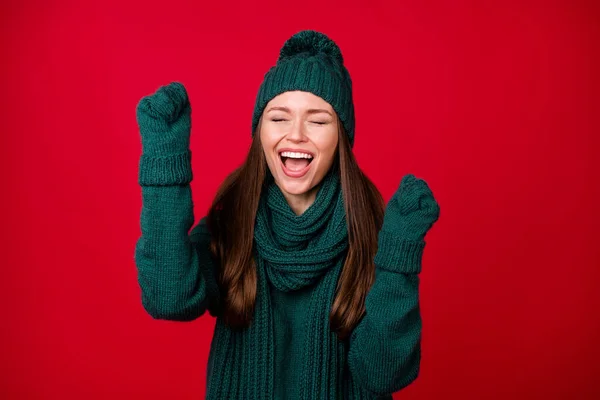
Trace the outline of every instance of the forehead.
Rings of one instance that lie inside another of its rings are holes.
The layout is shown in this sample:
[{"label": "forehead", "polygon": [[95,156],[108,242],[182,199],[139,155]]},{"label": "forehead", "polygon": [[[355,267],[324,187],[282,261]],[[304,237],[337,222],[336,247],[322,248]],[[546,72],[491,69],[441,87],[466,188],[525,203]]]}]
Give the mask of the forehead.
[{"label": "forehead", "polygon": [[295,109],[310,108],[321,108],[332,111],[333,109],[330,104],[320,97],[310,92],[302,91],[288,91],[280,94],[267,103],[267,107],[278,106],[284,106]]}]

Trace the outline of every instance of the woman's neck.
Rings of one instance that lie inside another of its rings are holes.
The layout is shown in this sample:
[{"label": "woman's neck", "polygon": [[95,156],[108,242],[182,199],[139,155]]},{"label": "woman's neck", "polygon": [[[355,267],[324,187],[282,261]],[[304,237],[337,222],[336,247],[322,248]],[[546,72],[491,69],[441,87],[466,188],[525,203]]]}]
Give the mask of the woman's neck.
[{"label": "woman's neck", "polygon": [[294,212],[298,216],[302,215],[314,202],[320,185],[317,185],[309,191],[305,193],[299,194],[290,194],[283,191],[283,194],[287,201],[290,207]]}]

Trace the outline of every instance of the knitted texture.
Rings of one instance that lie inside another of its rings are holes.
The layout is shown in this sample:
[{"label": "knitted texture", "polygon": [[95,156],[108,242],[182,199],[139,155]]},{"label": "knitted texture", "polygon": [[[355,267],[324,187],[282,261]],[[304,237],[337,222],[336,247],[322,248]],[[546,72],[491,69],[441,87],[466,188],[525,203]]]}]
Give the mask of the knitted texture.
[{"label": "knitted texture", "polygon": [[[326,399],[337,393],[337,369],[322,370],[332,359],[337,360],[344,353],[342,344],[338,342],[334,333],[329,331],[327,316],[332,303],[337,280],[348,244],[343,198],[338,174],[330,171],[323,179],[314,203],[299,217],[293,212],[282,193],[273,180],[267,184],[258,209],[255,230],[255,257],[259,280],[254,321],[246,331],[230,333],[230,346],[238,349],[235,358],[241,358],[241,365],[253,366],[250,371],[240,370],[240,365],[225,360],[212,372],[213,380],[207,392],[207,398],[237,398],[229,389],[227,383],[239,376],[250,373],[248,385],[257,389],[239,398],[273,398],[276,383],[270,377],[276,376],[274,343],[278,341],[274,336],[272,290],[295,291],[310,286],[316,286],[313,293],[306,301],[306,331],[312,332],[301,340],[303,350],[296,366],[300,372],[299,399]],[[241,348],[241,343],[251,343],[245,348]]]},{"label": "knitted texture", "polygon": [[266,263],[268,280],[279,290],[286,291],[296,290],[314,282],[330,269],[332,265],[339,261],[348,246],[346,219],[339,177],[332,169],[324,178],[315,201],[302,215],[298,216],[293,212],[278,186],[272,180],[268,187],[266,195],[262,197],[257,214],[255,230],[255,242],[259,258]]},{"label": "knitted texture", "polygon": [[280,54],[275,66],[271,67],[265,75],[256,97],[252,121],[252,134],[254,135],[260,118],[268,102],[281,93],[297,90],[310,92],[322,98],[329,103],[338,115],[351,144],[353,146],[355,124],[354,107],[352,95],[352,82],[348,71],[344,65],[343,57],[337,44],[324,34],[310,30],[304,30],[297,33],[287,40],[281,49]]},{"label": "knitted texture", "polygon": [[[257,300],[253,323],[245,330],[233,330],[225,324],[219,312],[220,293],[216,281],[218,268],[210,254],[210,237],[204,217],[188,234],[193,222],[193,205],[190,185],[142,185],[141,236],[136,244],[135,259],[144,310],[155,319],[190,322],[207,312],[217,317],[206,370],[206,399],[278,399],[283,392],[286,398],[311,399],[392,399],[391,395],[416,379],[419,370],[421,324],[418,299],[418,279],[416,275],[393,272],[387,269],[376,267],[376,281],[366,297],[366,314],[354,331],[349,341],[340,342],[329,327],[329,315],[342,265],[342,259],[315,266],[289,258],[290,264],[299,267],[284,271],[286,254],[277,259],[274,266],[257,254]],[[292,252],[308,252],[310,248],[315,250],[314,260],[318,260],[318,248],[336,248],[336,239],[344,235],[343,229],[335,230],[337,213],[340,194],[324,186],[313,204],[325,204],[323,197],[331,197],[334,201],[318,213],[310,208],[296,220],[304,227],[306,246],[293,246],[293,230],[289,220],[291,210],[277,210],[278,201],[261,202],[269,230],[256,233],[269,239],[262,246],[270,260],[278,247],[290,246]],[[398,271],[412,255],[397,253],[397,243],[381,243],[376,256],[385,261],[396,256]],[[287,317],[288,326],[275,326],[274,313]],[[282,363],[275,364],[274,357],[290,354],[285,372]],[[332,235],[331,246],[319,241],[328,229],[327,236]],[[266,193],[279,197],[272,186]],[[289,272],[293,275],[289,280],[283,276]],[[302,242],[301,235],[296,239],[296,245]]]},{"label": "knitted texture", "polygon": [[168,85],[160,87],[155,93],[144,97],[140,100],[136,109],[136,117],[142,141],[142,155],[140,159],[138,183],[146,185],[188,184],[193,178],[191,166],[191,153],[189,149],[191,128],[191,107],[187,93],[183,85],[177,81]]},{"label": "knitted texture", "polygon": [[[267,280],[279,291],[289,291],[298,290],[318,282],[311,297],[307,299],[308,304],[304,316],[305,332],[313,332],[303,337],[299,363],[295,366],[300,372],[298,379],[299,391],[295,394],[302,399],[328,399],[338,391],[336,387],[338,368],[325,368],[333,359],[334,365],[340,359],[343,349],[334,333],[330,331],[328,317],[333,301],[333,296],[348,244],[346,219],[339,175],[334,171],[330,171],[324,178],[315,201],[306,212],[298,216],[292,211],[278,187],[273,182],[258,210],[255,235],[258,265],[266,271]],[[273,318],[269,312],[269,319]]]},{"label": "knitted texture", "polygon": [[380,253],[374,260],[380,267],[394,270],[398,272],[413,273],[420,273],[421,263],[421,257],[425,243],[424,239],[427,232],[439,218],[440,209],[427,183],[411,174],[407,174],[402,178],[399,187],[390,200],[387,205],[382,228],[379,234],[379,246],[394,250],[384,253]]},{"label": "knitted texture", "polygon": [[[138,117],[144,148],[140,165],[140,183],[142,191],[141,234],[135,246],[135,260],[143,307],[152,318],[177,321],[192,321],[208,312],[217,318],[208,360],[206,399],[274,399],[284,397],[303,399],[392,399],[391,395],[415,380],[419,373],[421,329],[418,286],[424,234],[437,216],[436,209],[424,206],[433,198],[424,185],[408,176],[388,205],[375,259],[376,279],[366,298],[366,313],[347,341],[341,343],[329,327],[329,315],[347,250],[347,230],[339,177],[333,169],[325,177],[314,202],[302,215],[296,217],[271,178],[261,196],[256,222],[254,256],[257,268],[257,298],[253,321],[247,329],[233,330],[225,324],[220,311],[221,294],[217,282],[219,267],[210,253],[210,235],[204,218],[194,227],[193,203],[190,185],[191,165],[181,141],[189,137],[189,122],[180,119],[188,107],[176,107],[181,96],[161,96],[150,97]],[[169,99],[164,108],[156,107],[159,99]],[[174,111],[151,115],[157,109]],[[286,316],[284,327],[281,316]]]}]

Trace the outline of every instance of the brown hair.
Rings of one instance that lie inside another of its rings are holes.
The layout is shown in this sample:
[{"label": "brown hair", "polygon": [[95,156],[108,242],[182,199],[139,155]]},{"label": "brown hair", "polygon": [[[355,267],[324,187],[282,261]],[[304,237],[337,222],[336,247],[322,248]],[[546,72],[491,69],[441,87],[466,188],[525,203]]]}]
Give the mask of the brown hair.
[{"label": "brown hair", "polygon": [[[260,139],[261,119],[258,124],[248,155],[244,163],[230,174],[221,185],[214,199],[207,218],[208,227],[211,234],[211,252],[221,267],[218,279],[222,297],[221,310],[226,324],[233,328],[242,328],[249,325],[253,317],[257,288],[257,275],[255,262],[252,256],[255,220],[261,193],[268,168]],[[375,268],[373,261],[377,248],[377,235],[383,222],[384,200],[375,185],[360,169],[352,152],[348,138],[339,120],[339,143],[335,161],[339,166],[349,237],[348,253],[336,289],[336,293],[329,317],[332,330],[336,332],[340,340],[346,339],[364,315],[366,296],[375,279]]]}]

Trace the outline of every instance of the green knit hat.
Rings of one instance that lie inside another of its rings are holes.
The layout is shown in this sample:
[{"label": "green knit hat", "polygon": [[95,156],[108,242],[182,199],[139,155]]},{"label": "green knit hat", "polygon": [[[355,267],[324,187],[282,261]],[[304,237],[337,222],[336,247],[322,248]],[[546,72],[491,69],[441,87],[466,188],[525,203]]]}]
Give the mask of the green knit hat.
[{"label": "green knit hat", "polygon": [[258,122],[268,102],[278,95],[287,91],[299,90],[313,93],[328,102],[338,115],[352,146],[354,142],[354,133],[355,121],[351,78],[343,63],[343,57],[337,44],[324,34],[316,31],[304,30],[295,34],[286,41],[281,49],[276,65],[270,68],[266,74],[257,94],[252,123],[252,135],[254,135]]}]

